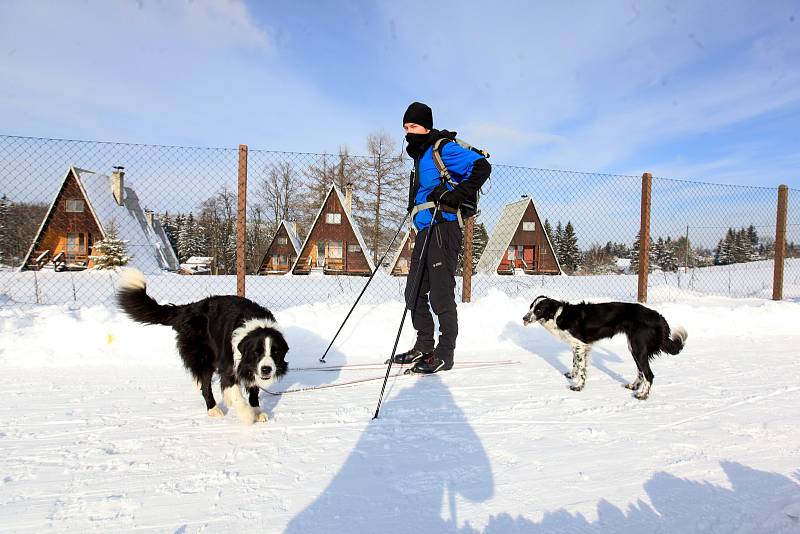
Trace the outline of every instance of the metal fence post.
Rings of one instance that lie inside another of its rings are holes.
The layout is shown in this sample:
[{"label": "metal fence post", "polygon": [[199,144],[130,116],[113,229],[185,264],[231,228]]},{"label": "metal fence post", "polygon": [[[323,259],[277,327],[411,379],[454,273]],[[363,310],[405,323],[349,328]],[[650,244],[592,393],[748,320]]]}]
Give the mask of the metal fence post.
[{"label": "metal fence post", "polygon": [[237,287],[237,295],[241,297],[245,297],[246,245],[246,205],[248,146],[240,143],[238,157],[238,190],[237,213],[236,246],[236,265]]},{"label": "metal fence post", "polygon": [[639,303],[647,303],[647,290],[649,267],[650,216],[651,204],[652,176],[650,173],[644,173],[642,177],[641,208],[639,259],[638,284],[637,299]]},{"label": "metal fence post", "polygon": [[773,284],[773,300],[782,300],[783,296],[783,286],[785,257],[788,202],[788,187],[785,185],[780,185],[778,189],[778,197],[774,261]]},{"label": "metal fence post", "polygon": [[462,302],[467,303],[471,302],[471,290],[472,274],[473,252],[474,217],[470,217],[465,223],[464,234],[464,249],[462,275]]}]

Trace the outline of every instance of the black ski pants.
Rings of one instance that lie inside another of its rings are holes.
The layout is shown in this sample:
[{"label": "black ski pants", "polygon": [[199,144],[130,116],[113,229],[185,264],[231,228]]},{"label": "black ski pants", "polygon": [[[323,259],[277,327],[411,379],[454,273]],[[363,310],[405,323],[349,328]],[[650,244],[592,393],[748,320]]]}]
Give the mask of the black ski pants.
[{"label": "black ski pants", "polygon": [[[424,352],[435,350],[436,356],[445,361],[452,363],[458,332],[458,321],[455,294],[456,283],[455,278],[459,253],[462,245],[462,231],[456,221],[446,221],[434,225],[432,229],[426,228],[419,232],[415,241],[405,292],[407,307],[411,310],[413,326],[418,334],[414,348]],[[434,322],[431,313],[431,307],[439,320],[439,343],[435,347],[434,336]],[[429,239],[428,248],[424,264],[419,261],[427,232],[432,232]],[[418,274],[418,269],[422,269],[422,279],[416,300],[414,299]]]}]

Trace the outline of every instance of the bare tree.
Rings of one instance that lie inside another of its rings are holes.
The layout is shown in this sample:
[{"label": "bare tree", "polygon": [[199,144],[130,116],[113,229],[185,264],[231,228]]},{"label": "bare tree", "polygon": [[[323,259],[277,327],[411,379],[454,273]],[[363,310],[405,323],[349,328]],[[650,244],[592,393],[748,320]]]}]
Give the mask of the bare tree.
[{"label": "bare tree", "polygon": [[231,274],[235,272],[235,238],[236,216],[236,195],[224,187],[221,192],[206,200],[201,206],[199,220],[206,233],[206,241],[208,245],[208,254],[215,259],[215,274]]},{"label": "bare tree", "polygon": [[384,131],[376,131],[367,137],[368,156],[359,166],[359,193],[360,207],[357,218],[361,227],[365,230],[367,245],[372,252],[373,260],[377,263],[379,254],[387,245],[404,213],[407,202],[407,190],[408,184],[403,162],[395,142],[391,136]]},{"label": "bare tree", "polygon": [[48,205],[43,203],[17,203],[7,199],[4,194],[4,204],[2,217],[4,222],[0,223],[4,225],[0,239],[0,256],[4,264],[8,265],[19,266],[27,253],[48,210]]},{"label": "bare tree", "polygon": [[332,185],[336,185],[342,193],[350,182],[354,185],[353,202],[355,211],[360,206],[358,176],[359,178],[359,166],[356,159],[349,155],[349,149],[345,146],[341,146],[337,155],[324,154],[307,168],[303,196],[305,201],[298,204],[300,214],[298,218],[302,227],[309,231],[314,218]]},{"label": "bare tree", "polygon": [[260,205],[256,204],[250,208],[246,230],[247,230],[246,245],[246,272],[250,274],[256,274],[273,236],[278,227],[273,221],[265,220],[263,216],[263,211]]},{"label": "bare tree", "polygon": [[297,217],[299,208],[299,196],[303,187],[292,163],[286,160],[269,165],[265,170],[264,175],[259,182],[256,194],[264,207],[263,215],[266,221],[271,222],[277,228],[283,220],[292,220]]}]

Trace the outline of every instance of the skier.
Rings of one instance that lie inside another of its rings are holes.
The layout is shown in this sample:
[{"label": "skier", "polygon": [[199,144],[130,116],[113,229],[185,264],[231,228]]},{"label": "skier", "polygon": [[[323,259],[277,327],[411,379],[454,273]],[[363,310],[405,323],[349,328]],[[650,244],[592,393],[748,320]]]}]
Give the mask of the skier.
[{"label": "skier", "polygon": [[[456,132],[433,129],[432,109],[421,102],[413,102],[402,117],[408,145],[406,151],[414,161],[413,179],[409,189],[409,209],[417,233],[405,290],[406,304],[411,311],[416,340],[413,349],[395,356],[394,363],[413,364],[412,372],[427,374],[452,369],[458,331],[457,310],[454,291],[458,256],[462,243],[462,213],[468,206],[474,211],[478,191],[489,176],[491,167],[485,157],[475,149],[465,148],[455,141]],[[436,164],[434,150],[438,153],[451,179],[445,180]],[[439,343],[434,345],[434,323],[429,304],[439,321]],[[427,232],[431,232],[425,257],[421,259]],[[421,279],[417,288],[418,270],[421,270]],[[435,211],[437,220],[432,220]]]}]

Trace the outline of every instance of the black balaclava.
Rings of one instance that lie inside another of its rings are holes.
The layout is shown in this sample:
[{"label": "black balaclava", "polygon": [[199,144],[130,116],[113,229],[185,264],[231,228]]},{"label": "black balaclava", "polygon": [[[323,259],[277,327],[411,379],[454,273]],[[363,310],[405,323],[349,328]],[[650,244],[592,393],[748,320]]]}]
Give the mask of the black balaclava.
[{"label": "black balaclava", "polygon": [[432,111],[430,107],[420,102],[413,102],[407,109],[403,117],[403,124],[410,123],[415,123],[431,131],[425,134],[415,133],[407,133],[405,137],[409,145],[406,150],[413,158],[419,154],[431,143],[433,136],[433,122]]}]

